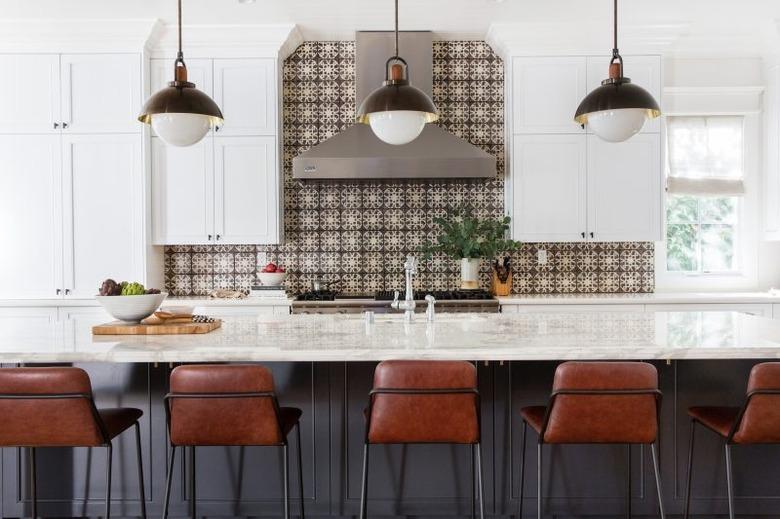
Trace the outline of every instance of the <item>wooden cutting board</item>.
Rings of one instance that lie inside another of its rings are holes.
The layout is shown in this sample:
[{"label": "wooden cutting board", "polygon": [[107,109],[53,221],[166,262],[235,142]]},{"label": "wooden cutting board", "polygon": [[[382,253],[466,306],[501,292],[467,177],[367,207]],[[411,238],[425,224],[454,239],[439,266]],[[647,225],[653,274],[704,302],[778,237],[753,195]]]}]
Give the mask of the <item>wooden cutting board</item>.
[{"label": "wooden cutting board", "polygon": [[185,323],[158,324],[126,323],[119,321],[93,326],[92,331],[93,335],[164,335],[187,334],[201,334],[208,333],[221,327],[222,320],[217,319],[213,322],[209,323],[195,323],[191,322]]}]

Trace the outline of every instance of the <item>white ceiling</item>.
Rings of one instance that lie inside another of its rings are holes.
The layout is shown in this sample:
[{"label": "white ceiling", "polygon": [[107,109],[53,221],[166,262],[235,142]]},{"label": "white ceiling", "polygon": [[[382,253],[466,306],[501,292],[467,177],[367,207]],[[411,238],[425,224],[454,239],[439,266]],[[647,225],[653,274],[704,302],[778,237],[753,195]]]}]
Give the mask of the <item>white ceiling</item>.
[{"label": "white ceiling", "polygon": [[[184,24],[242,24],[293,23],[298,25],[306,40],[353,39],[354,30],[392,29],[393,0],[258,0],[244,5],[236,0],[184,0]],[[423,29],[435,31],[439,37],[446,39],[478,39],[483,38],[491,22],[576,22],[603,23],[606,31],[610,30],[612,0],[400,0],[400,20],[402,29]],[[780,17],[780,0],[620,0],[621,23],[628,27],[649,24],[688,23],[690,33],[716,37],[723,35],[734,37],[751,35],[757,25]],[[167,23],[175,23],[176,0],[0,0],[0,21],[19,18],[58,19],[160,19]]]}]

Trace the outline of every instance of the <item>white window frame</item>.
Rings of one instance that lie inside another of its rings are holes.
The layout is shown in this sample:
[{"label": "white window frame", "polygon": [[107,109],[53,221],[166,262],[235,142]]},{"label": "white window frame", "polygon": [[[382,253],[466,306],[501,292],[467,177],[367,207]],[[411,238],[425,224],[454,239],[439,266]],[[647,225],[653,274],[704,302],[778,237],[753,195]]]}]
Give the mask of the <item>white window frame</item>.
[{"label": "white window frame", "polygon": [[[665,89],[664,102],[673,109],[666,111],[665,116],[744,116],[744,175],[745,195],[738,201],[736,230],[737,234],[737,257],[738,272],[718,272],[696,273],[672,271],[667,270],[667,252],[665,239],[667,230],[666,207],[668,192],[663,197],[663,240],[655,244],[655,266],[656,290],[669,291],[703,291],[756,289],[758,285],[758,267],[760,240],[760,184],[761,146],[761,113],[758,108],[760,92],[754,89],[715,90],[710,88],[695,88],[677,89]],[[756,104],[744,102],[746,97],[756,96]],[[667,147],[664,119],[664,149]],[[701,103],[703,96],[712,102]]]}]

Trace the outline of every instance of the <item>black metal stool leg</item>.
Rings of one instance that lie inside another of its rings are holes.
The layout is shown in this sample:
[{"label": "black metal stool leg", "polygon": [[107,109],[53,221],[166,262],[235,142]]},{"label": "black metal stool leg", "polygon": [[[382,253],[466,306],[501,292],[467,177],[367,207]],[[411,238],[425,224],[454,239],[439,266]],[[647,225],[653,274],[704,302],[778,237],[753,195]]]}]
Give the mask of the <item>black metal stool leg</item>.
[{"label": "black metal stool leg", "polygon": [[190,514],[192,519],[196,519],[196,451],[196,446],[190,446],[190,465],[189,470],[190,482]]},{"label": "black metal stool leg", "polygon": [[283,474],[284,482],[283,480],[284,494],[284,519],[289,519],[290,517],[289,483],[289,449],[287,443],[285,443],[282,448],[283,448]]},{"label": "black metal stool leg", "polygon": [[655,442],[651,446],[651,453],[656,484],[658,501],[659,510],[659,514],[661,519],[665,519],[665,513],[661,480],[659,468],[658,457]]},{"label": "black metal stool leg", "polygon": [[693,457],[695,438],[696,420],[691,420],[689,447],[687,466],[687,482],[685,500],[685,504],[684,519],[688,519],[690,514],[690,505],[692,489],[692,479]]},{"label": "black metal stool leg", "polygon": [[632,515],[632,483],[631,479],[632,473],[631,445],[631,444],[627,444],[627,473],[626,477],[627,489],[626,497],[627,503],[627,519],[631,519]]},{"label": "black metal stool leg", "polygon": [[484,490],[482,470],[482,462],[481,443],[478,443],[476,451],[477,457],[477,468],[478,486],[480,509],[480,519],[484,519],[485,508],[484,503]]},{"label": "black metal stool leg", "polygon": [[540,440],[537,447],[537,518],[542,519],[542,511],[543,505],[542,501],[543,481],[542,477],[543,475],[542,463],[543,461],[542,457],[543,453],[543,445]]},{"label": "black metal stool leg", "polygon": [[734,499],[731,454],[731,445],[727,443],[725,446],[725,458],[726,464],[727,486],[728,496],[729,518],[734,519],[735,518]]},{"label": "black metal stool leg", "polygon": [[167,519],[168,515],[172,481],[174,464],[175,458],[176,446],[171,445],[171,453],[170,455],[166,480],[166,487],[164,499],[163,519]]},{"label": "black metal stool leg", "polygon": [[300,422],[296,426],[297,446],[298,450],[297,454],[298,462],[299,493],[300,507],[300,515],[301,519],[305,519],[304,504],[304,491],[303,484],[302,461],[302,444],[301,439]]},{"label": "black metal stool leg", "polygon": [[523,421],[521,447],[520,454],[521,452],[520,471],[520,484],[518,504],[518,518],[522,519],[523,513],[524,487],[525,472],[526,450],[527,423],[524,419]]},{"label": "black metal stool leg", "polygon": [[365,441],[364,445],[362,479],[361,500],[360,519],[366,519],[367,513],[367,502],[368,480],[369,449],[369,443]]},{"label": "black metal stool leg", "polygon": [[30,491],[32,506],[32,515],[33,519],[37,519],[37,479],[36,448],[31,446],[28,450],[30,465]]},{"label": "black metal stool leg", "polygon": [[146,519],[146,512],[145,493],[143,471],[142,453],[141,446],[140,427],[138,422],[135,423],[135,433],[137,456],[137,466],[138,474],[139,494],[142,518]]},{"label": "black metal stool leg", "polygon": [[105,515],[105,519],[110,519],[111,503],[112,470],[112,457],[113,459],[112,450],[113,452],[112,444],[109,442],[106,447],[107,458],[106,479],[106,492]]},{"label": "black metal stool leg", "polygon": [[471,484],[471,499],[470,503],[471,507],[471,518],[476,519],[476,449],[476,444],[471,444],[470,447]]}]

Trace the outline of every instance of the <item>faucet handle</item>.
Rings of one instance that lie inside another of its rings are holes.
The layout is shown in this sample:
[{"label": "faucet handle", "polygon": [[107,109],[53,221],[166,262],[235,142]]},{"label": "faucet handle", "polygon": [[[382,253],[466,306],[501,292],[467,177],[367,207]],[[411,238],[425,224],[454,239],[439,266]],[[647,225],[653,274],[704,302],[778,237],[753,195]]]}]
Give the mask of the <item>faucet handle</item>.
[{"label": "faucet handle", "polygon": [[394,297],[393,302],[397,302],[396,303],[399,301],[400,293],[397,289],[395,292],[394,290]]},{"label": "faucet handle", "polygon": [[425,297],[427,304],[426,314],[428,322],[433,322],[435,319],[435,306],[436,300],[434,296],[428,293]]}]

